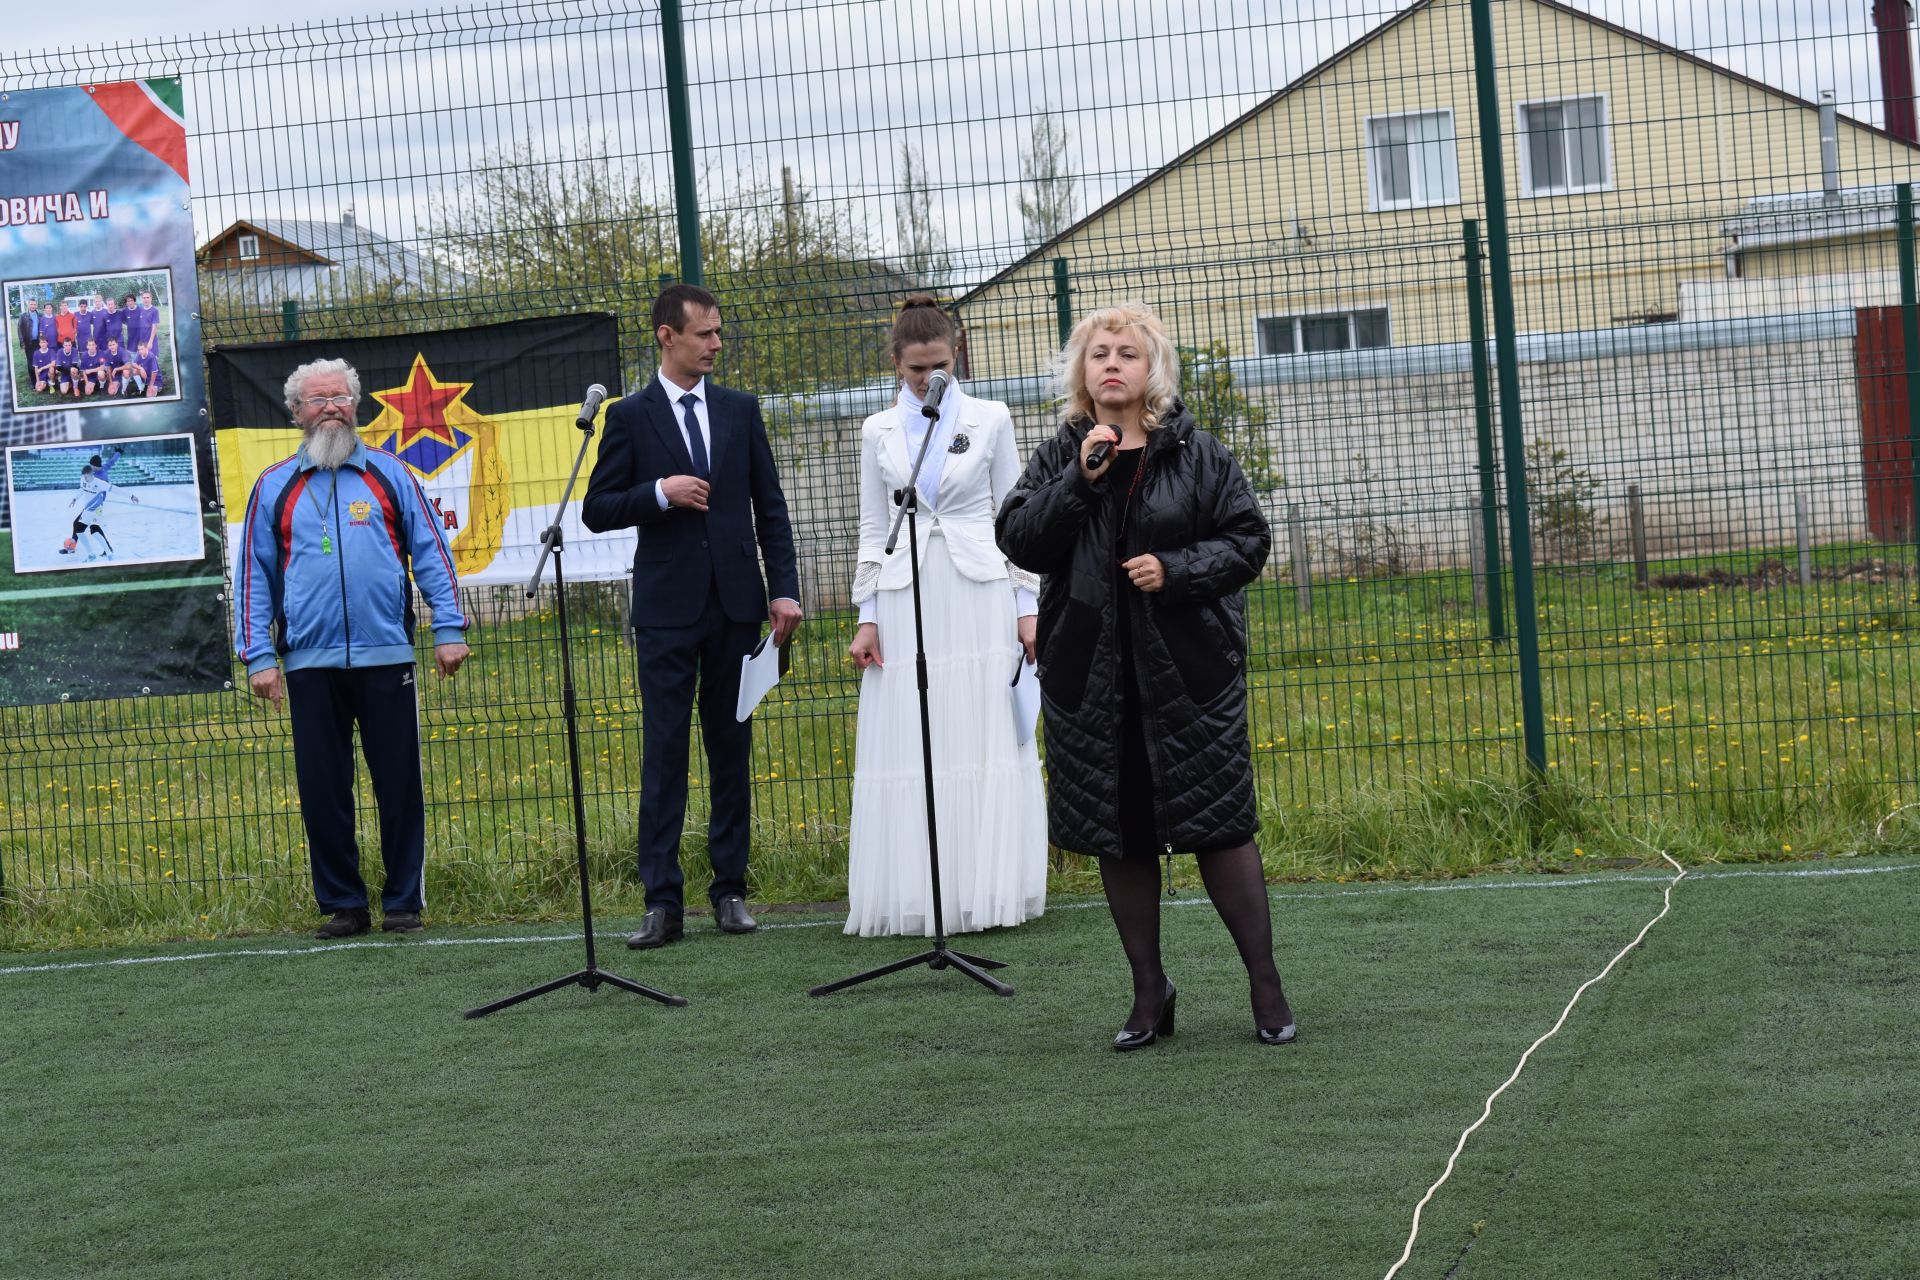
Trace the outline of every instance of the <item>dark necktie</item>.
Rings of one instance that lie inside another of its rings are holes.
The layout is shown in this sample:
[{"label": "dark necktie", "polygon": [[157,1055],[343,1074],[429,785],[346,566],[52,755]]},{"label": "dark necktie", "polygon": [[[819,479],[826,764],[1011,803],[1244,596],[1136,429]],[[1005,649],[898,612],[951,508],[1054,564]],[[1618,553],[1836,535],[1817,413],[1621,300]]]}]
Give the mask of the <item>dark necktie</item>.
[{"label": "dark necktie", "polygon": [[709,479],[709,461],[707,449],[695,410],[699,398],[691,392],[681,396],[680,402],[685,412],[685,427],[694,475],[703,480]]}]

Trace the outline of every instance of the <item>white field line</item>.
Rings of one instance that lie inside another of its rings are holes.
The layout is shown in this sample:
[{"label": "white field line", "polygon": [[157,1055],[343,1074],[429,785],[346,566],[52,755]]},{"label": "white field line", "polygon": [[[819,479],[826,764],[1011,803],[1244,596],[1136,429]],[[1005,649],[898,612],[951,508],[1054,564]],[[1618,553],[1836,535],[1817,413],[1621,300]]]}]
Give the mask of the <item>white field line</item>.
[{"label": "white field line", "polygon": [[1521,1056],[1509,1077],[1487,1097],[1480,1116],[1461,1133],[1441,1175],[1427,1190],[1414,1209],[1410,1233],[1403,1248],[1402,1254],[1385,1275],[1384,1280],[1392,1280],[1410,1258],[1419,1232],[1421,1213],[1437,1191],[1448,1180],[1469,1137],[1490,1118],[1494,1102],[1520,1076],[1532,1053],[1560,1030],[1580,998],[1589,988],[1606,978],[1616,965],[1647,936],[1648,932],[1671,911],[1671,890],[1688,875],[1686,869],[1663,852],[1662,856],[1678,873],[1667,883],[1663,896],[1663,908],[1606,965],[1600,972],[1582,984],[1574,993],[1551,1028],[1535,1040]]},{"label": "white field line", "polygon": [[[299,947],[246,948],[89,961],[60,962],[0,967],[0,976],[59,972],[237,958],[284,958],[333,954],[352,951],[442,947],[544,944],[582,941],[583,934],[576,932],[502,937],[440,937],[319,944]],[[1406,893],[1475,892],[1511,890],[1552,890],[1662,882],[1661,877],[1630,874],[1580,877],[1542,877],[1534,880],[1488,882],[1469,880],[1432,884],[1383,884],[1336,890],[1275,891],[1271,896],[1276,903]],[[1761,878],[1829,878],[1920,871],[1920,862],[1885,866],[1691,872],[1688,878],[1702,880]],[[763,923],[760,931],[842,927],[843,919]],[[1095,899],[1058,904],[1052,912],[1104,908],[1105,902]],[[1164,900],[1167,907],[1210,906],[1204,895]],[[626,936],[619,932],[599,932],[595,938],[616,941]]]}]

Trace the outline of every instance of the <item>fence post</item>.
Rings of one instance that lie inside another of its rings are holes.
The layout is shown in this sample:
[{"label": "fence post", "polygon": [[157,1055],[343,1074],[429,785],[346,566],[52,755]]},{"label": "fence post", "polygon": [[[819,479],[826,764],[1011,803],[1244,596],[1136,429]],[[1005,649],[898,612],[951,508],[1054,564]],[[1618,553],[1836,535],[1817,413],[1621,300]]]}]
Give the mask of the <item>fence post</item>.
[{"label": "fence post", "polygon": [[1468,305],[1473,364],[1476,433],[1481,504],[1477,550],[1484,554],[1484,565],[1475,554],[1475,602],[1487,608],[1489,638],[1500,642],[1507,638],[1498,519],[1498,502],[1493,428],[1492,381],[1488,358],[1480,234],[1477,220],[1467,219],[1463,225],[1467,269]]},{"label": "fence post", "polygon": [[1474,608],[1486,608],[1489,588],[1489,575],[1485,572],[1486,564],[1485,536],[1482,525],[1476,520],[1469,520],[1468,528],[1469,538],[1469,568],[1472,587],[1471,594]]},{"label": "fence post", "polygon": [[1517,327],[1511,272],[1500,111],[1490,0],[1471,0],[1475,72],[1498,370],[1499,401],[1507,488],[1516,629],[1526,761],[1535,778],[1544,777],[1547,768],[1543,697],[1540,666],[1516,337]]},{"label": "fence post", "polygon": [[698,205],[693,162],[690,117],[680,0],[661,0],[661,17],[674,188],[680,255],[680,280],[693,285],[703,284]]},{"label": "fence post", "polygon": [[1310,556],[1305,528],[1297,506],[1290,506],[1288,520],[1291,573],[1296,593],[1298,611],[1303,616],[1311,614],[1312,596]]},{"label": "fence post", "polygon": [[1920,306],[1917,302],[1913,194],[1912,183],[1900,183],[1896,192],[1896,214],[1905,382],[1909,431],[1909,462],[1908,479],[1911,500],[1909,536],[1915,546],[1916,564],[1920,566],[1920,481],[1915,478],[1920,472]]},{"label": "fence post", "polygon": [[300,340],[300,305],[296,299],[285,299],[282,305],[282,320],[283,340],[290,342]]},{"label": "fence post", "polygon": [[1070,338],[1073,322],[1073,316],[1071,300],[1072,291],[1069,280],[1069,266],[1065,256],[1057,256],[1053,263],[1053,277],[1054,283],[1052,293],[1056,306],[1056,316],[1060,346],[1064,349]]},{"label": "fence post", "polygon": [[1644,507],[1641,491],[1637,483],[1628,486],[1629,523],[1631,550],[1634,566],[1634,579],[1637,587],[1646,588],[1649,582],[1649,572]]},{"label": "fence post", "polygon": [[1811,538],[1809,502],[1806,493],[1796,492],[1794,496],[1796,535],[1796,547],[1798,555],[1798,583],[1804,588],[1811,586],[1812,578]]}]

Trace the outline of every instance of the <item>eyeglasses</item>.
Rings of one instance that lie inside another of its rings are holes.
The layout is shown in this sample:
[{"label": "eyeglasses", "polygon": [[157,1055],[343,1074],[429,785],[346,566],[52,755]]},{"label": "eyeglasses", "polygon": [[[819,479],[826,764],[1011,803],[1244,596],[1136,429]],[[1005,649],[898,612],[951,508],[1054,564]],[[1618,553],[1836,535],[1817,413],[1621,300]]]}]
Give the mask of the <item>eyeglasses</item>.
[{"label": "eyeglasses", "polygon": [[302,403],[310,408],[318,409],[330,406],[343,407],[350,407],[356,402],[356,398],[348,394],[342,394],[331,396],[311,396],[303,398]]}]

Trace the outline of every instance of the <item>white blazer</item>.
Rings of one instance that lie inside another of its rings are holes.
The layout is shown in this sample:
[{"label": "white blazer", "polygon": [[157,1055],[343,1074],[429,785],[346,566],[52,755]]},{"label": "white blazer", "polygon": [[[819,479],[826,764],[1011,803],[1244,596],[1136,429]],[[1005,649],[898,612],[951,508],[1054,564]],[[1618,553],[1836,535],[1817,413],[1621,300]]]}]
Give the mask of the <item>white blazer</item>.
[{"label": "white blazer", "polygon": [[[931,510],[923,503],[916,518],[922,558],[934,531],[942,533],[952,562],[964,577],[982,582],[1009,579],[1009,565],[995,542],[994,520],[1000,506],[1023,471],[1009,411],[1003,403],[964,396],[956,385],[947,394],[947,413],[931,448],[946,450],[959,435],[967,436],[967,449],[946,455]],[[886,537],[898,509],[892,494],[904,488],[914,466],[899,405],[865,419],[862,428],[858,565],[879,565],[877,590],[904,588],[912,582],[905,533],[892,556],[884,553]],[[856,573],[857,585],[869,575]],[[856,604],[863,594],[856,586]]]}]

